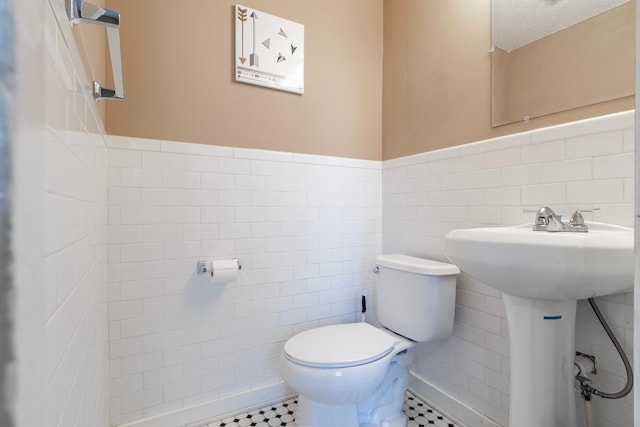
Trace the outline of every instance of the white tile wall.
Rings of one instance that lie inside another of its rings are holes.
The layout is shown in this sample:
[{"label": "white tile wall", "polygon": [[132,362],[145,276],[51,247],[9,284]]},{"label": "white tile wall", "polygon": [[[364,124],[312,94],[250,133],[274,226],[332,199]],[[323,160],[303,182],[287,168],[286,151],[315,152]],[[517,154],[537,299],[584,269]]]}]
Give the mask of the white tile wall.
[{"label": "white tile wall", "polygon": [[[145,418],[198,403],[217,400],[281,381],[276,368],[283,342],[297,332],[318,325],[355,321],[362,289],[373,295],[371,269],[374,256],[380,252],[380,162],[355,160],[109,136],[109,294],[112,422],[117,424]],[[207,277],[194,274],[197,260],[238,257],[243,265],[238,282],[212,286]]]},{"label": "white tile wall", "polygon": [[[538,208],[546,204],[568,216],[576,208],[601,207],[600,211],[591,215],[586,219],[633,226],[633,111],[434,152],[382,162],[382,252],[399,252],[444,260],[443,236],[451,229],[494,225],[507,225],[532,222],[532,214],[521,213],[523,208]],[[509,379],[508,331],[500,293],[463,274],[459,279],[454,334],[448,341],[419,345],[414,370],[419,375],[481,413],[504,425],[508,425]],[[586,302],[578,303],[576,350],[597,356],[598,374],[594,378],[596,387],[611,391],[620,389],[624,383],[624,370],[612,346]],[[603,312],[621,339],[629,357],[633,359],[633,293],[598,299]],[[622,401],[593,400],[596,424],[621,427],[633,424],[633,398],[629,396]],[[578,399],[578,416],[583,417],[582,402]]]},{"label": "white tile wall", "polygon": [[109,376],[107,304],[107,150],[104,131],[93,100],[88,90],[90,82],[86,77],[70,32],[62,1],[50,0],[45,8],[45,68],[43,72],[45,92],[45,139],[42,145],[44,165],[34,165],[31,174],[41,174],[44,181],[44,209],[42,213],[46,275],[41,287],[45,295],[45,345],[43,349],[45,396],[45,426],[109,426]]}]

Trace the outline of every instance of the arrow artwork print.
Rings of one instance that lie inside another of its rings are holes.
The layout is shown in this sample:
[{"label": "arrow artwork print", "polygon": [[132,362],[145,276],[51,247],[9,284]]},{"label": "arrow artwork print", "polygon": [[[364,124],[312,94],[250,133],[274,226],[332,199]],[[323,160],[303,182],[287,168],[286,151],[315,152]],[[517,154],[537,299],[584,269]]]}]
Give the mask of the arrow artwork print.
[{"label": "arrow artwork print", "polygon": [[[236,5],[235,24],[236,38],[236,54],[235,81],[241,82],[302,94],[304,90],[304,25],[297,23],[240,5]],[[251,43],[250,52],[245,51],[245,39]],[[252,19],[252,25],[245,25],[248,19]]]},{"label": "arrow artwork print", "polygon": [[252,66],[259,67],[259,57],[256,53],[256,21],[258,18],[256,11],[252,12],[250,16],[253,20],[253,52],[250,56],[250,65]]},{"label": "arrow artwork print", "polygon": [[247,8],[243,9],[239,7],[237,7],[237,17],[241,24],[241,54],[239,58],[238,58],[243,65],[246,62],[247,58],[245,57],[244,50],[244,22],[246,22],[247,18]]}]

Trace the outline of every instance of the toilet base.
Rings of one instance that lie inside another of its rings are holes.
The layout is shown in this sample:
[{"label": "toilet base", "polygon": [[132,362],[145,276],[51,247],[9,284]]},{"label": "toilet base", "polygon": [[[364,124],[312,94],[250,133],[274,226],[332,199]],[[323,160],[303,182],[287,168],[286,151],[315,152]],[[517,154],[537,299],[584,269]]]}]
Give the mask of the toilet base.
[{"label": "toilet base", "polygon": [[328,405],[313,401],[300,393],[298,397],[297,409],[295,413],[295,424],[299,427],[359,427],[358,417],[358,413],[356,404],[344,405]]},{"label": "toilet base", "polygon": [[403,414],[391,419],[385,419],[378,423],[365,422],[360,423],[358,419],[358,410],[357,405],[327,405],[311,401],[303,395],[298,395],[298,407],[295,413],[295,423],[297,427],[401,427],[407,427],[407,417]]},{"label": "toilet base", "polygon": [[386,376],[380,387],[372,397],[364,401],[352,404],[338,405],[332,405],[320,403],[300,394],[298,398],[298,404],[295,416],[296,426],[303,427],[406,427],[407,420],[402,410],[404,395],[408,385],[408,365],[411,359],[412,354],[406,351],[395,356],[390,365]]},{"label": "toilet base", "polygon": [[360,424],[359,427],[407,427],[407,418],[404,414],[400,416],[392,419],[383,420],[382,424],[378,424],[364,423]]}]

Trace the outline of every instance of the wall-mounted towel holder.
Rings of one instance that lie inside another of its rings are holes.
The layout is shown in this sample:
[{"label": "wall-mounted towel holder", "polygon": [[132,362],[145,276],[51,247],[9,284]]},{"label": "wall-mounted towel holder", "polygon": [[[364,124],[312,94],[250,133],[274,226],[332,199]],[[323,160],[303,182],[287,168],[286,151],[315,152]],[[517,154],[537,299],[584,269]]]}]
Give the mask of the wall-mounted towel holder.
[{"label": "wall-mounted towel holder", "polygon": [[125,96],[123,86],[123,80],[119,30],[120,26],[120,14],[114,11],[97,6],[86,2],[82,0],[67,0],[67,11],[71,24],[83,23],[87,23],[106,27],[115,89],[104,88],[97,82],[93,81],[93,96],[96,101],[103,99],[118,100],[124,100]]}]

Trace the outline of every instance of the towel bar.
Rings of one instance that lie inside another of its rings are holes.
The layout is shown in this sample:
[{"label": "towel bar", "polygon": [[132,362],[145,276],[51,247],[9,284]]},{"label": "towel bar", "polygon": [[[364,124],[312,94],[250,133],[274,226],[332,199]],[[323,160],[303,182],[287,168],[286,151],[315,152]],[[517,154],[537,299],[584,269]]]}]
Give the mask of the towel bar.
[{"label": "towel bar", "polygon": [[84,23],[103,26],[106,27],[115,89],[110,89],[102,87],[99,83],[93,81],[93,96],[96,101],[103,99],[118,100],[124,100],[125,96],[123,86],[123,80],[119,30],[120,26],[120,13],[94,5],[81,0],[67,0],[67,11],[71,24]]}]

